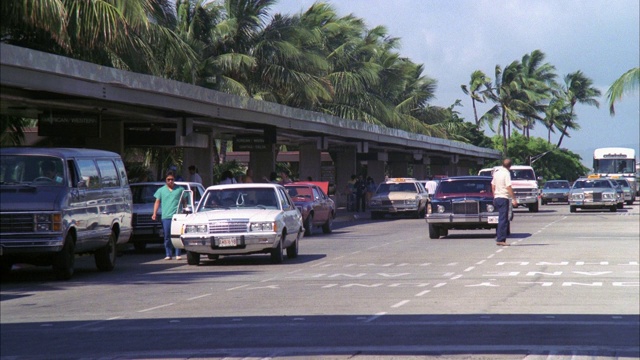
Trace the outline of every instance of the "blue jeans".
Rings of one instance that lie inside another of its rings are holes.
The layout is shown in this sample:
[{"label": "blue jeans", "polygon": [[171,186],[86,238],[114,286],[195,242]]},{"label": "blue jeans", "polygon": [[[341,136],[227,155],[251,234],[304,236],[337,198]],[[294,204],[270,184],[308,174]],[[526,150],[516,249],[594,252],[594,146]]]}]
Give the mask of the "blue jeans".
[{"label": "blue jeans", "polygon": [[497,210],[499,215],[497,231],[497,235],[496,242],[502,242],[506,241],[508,225],[509,221],[508,217],[509,203],[509,199],[503,198],[494,198],[493,204]]},{"label": "blue jeans", "polygon": [[171,239],[171,227],[172,219],[161,219],[164,235],[164,244],[166,255],[166,257],[173,257],[172,253],[175,252],[175,256],[180,256],[180,249],[174,248]]}]

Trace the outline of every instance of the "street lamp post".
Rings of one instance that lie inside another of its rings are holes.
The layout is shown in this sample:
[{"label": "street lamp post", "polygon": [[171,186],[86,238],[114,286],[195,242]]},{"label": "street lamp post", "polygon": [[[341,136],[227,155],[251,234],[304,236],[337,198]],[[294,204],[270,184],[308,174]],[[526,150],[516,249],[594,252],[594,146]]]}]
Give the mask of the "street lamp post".
[{"label": "street lamp post", "polygon": [[554,151],[552,150],[550,150],[543,153],[533,156],[529,156],[529,165],[531,166],[534,162],[538,160],[550,152]]}]

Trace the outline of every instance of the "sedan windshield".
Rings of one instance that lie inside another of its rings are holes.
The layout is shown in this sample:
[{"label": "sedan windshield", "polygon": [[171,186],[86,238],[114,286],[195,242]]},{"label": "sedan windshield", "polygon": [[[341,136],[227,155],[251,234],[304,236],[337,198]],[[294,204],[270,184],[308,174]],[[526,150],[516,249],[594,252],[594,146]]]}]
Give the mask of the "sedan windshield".
[{"label": "sedan windshield", "polygon": [[466,181],[449,181],[441,182],[438,188],[438,194],[480,194],[491,193],[491,185],[490,181],[482,180],[468,180]]},{"label": "sedan windshield", "polygon": [[590,188],[612,188],[612,187],[611,183],[607,180],[577,180],[574,185],[573,188],[581,188],[585,189]]},{"label": "sedan windshield", "polygon": [[391,192],[404,192],[417,193],[416,186],[412,183],[384,183],[380,184],[375,194],[387,194]]},{"label": "sedan windshield", "polygon": [[569,187],[569,183],[567,182],[546,182],[544,188],[547,189],[568,189]]},{"label": "sedan windshield", "polygon": [[272,209],[278,209],[280,208],[276,192],[271,188],[235,188],[231,189],[223,189],[207,190],[204,195],[200,203],[199,211],[216,210],[236,208],[249,208]]}]

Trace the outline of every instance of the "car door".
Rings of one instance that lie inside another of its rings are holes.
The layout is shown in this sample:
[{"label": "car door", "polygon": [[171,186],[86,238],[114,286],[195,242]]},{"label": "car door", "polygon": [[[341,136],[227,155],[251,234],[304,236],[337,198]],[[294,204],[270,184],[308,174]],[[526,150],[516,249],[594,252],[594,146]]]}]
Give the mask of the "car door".
[{"label": "car door", "polygon": [[285,247],[291,244],[295,240],[298,231],[301,226],[302,222],[302,217],[300,213],[289,196],[287,192],[284,188],[280,187],[278,190],[278,196],[280,199],[281,206],[283,213],[283,217],[286,227],[288,230],[288,235],[286,239],[287,241]]},{"label": "car door", "polygon": [[314,222],[321,223],[325,223],[329,216],[330,209],[326,198],[321,190],[316,186],[312,186],[312,195],[314,199]]},{"label": "car door", "polygon": [[175,248],[184,249],[180,236],[182,232],[182,228],[188,217],[190,215],[195,211],[195,205],[194,192],[189,185],[181,185],[187,189],[183,192],[182,199],[178,204],[177,212],[172,216],[171,231],[171,239],[172,243]]}]

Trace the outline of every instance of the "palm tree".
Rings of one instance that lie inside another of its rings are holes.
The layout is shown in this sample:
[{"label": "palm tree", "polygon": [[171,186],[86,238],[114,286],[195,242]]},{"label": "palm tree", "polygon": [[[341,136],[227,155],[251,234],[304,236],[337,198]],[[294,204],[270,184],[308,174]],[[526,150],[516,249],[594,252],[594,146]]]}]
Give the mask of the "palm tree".
[{"label": "palm tree", "polygon": [[549,103],[545,110],[545,115],[542,121],[548,132],[548,143],[551,143],[551,133],[555,131],[556,128],[562,130],[565,124],[573,124],[568,128],[576,129],[577,124],[574,120],[575,116],[570,113],[570,107],[563,97],[554,97]]},{"label": "palm tree", "polygon": [[557,146],[559,148],[565,135],[567,133],[567,129],[573,126],[575,128],[574,108],[577,103],[592,105],[599,108],[599,102],[595,99],[601,95],[600,90],[593,86],[593,81],[585,76],[579,69],[577,72],[567,74],[564,79],[565,83],[565,95],[570,107],[570,115],[563,127],[561,133]]},{"label": "palm tree", "polygon": [[521,60],[523,76],[522,76],[524,101],[520,110],[522,116],[519,122],[514,124],[518,127],[521,127],[524,135],[528,138],[530,129],[533,128],[535,121],[542,121],[541,115],[545,112],[546,105],[545,101],[551,97],[553,88],[557,87],[555,81],[556,75],[554,66],[548,63],[543,63],[545,56],[540,50],[535,50],[529,54],[526,54]]},{"label": "palm tree", "polygon": [[611,116],[615,115],[615,110],[614,106],[615,102],[621,99],[624,93],[637,89],[640,85],[640,67],[636,67],[631,69],[625,73],[613,83],[608,90],[606,94],[609,101],[609,106]]},{"label": "palm tree", "polygon": [[[468,95],[471,97],[473,109],[475,124],[479,128],[481,124],[478,115],[476,106],[476,102],[484,103],[486,100],[486,93],[491,91],[491,79],[485,75],[482,71],[476,69],[471,75],[471,79],[469,83],[469,87],[467,89],[467,85],[461,85],[461,88],[464,94]],[[481,87],[484,87],[484,90],[481,90]]]}]

